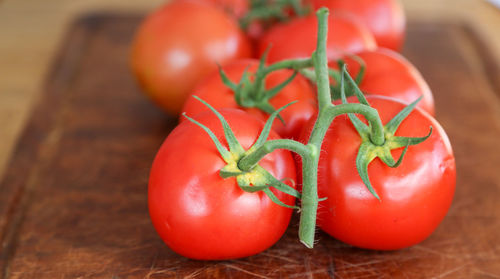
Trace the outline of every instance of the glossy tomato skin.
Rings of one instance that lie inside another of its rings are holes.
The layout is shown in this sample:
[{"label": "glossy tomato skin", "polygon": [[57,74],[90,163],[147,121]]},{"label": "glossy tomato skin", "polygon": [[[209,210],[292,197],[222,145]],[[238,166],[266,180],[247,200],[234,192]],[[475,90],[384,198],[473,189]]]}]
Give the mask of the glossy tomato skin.
[{"label": "glossy tomato skin", "polygon": [[236,21],[214,6],[206,3],[185,0],[171,2],[158,9],[147,17],[137,31],[132,48],[131,65],[134,74],[147,95],[162,108],[169,113],[174,114],[179,113],[186,98],[196,84],[209,73],[217,68],[217,63],[224,64],[233,59],[251,57],[251,49],[249,41],[240,30]]},{"label": "glossy tomato skin", "polygon": [[[360,137],[347,117],[343,115],[336,118],[325,137],[320,158],[318,177],[318,196],[328,198],[319,204],[317,223],[321,229],[339,240],[357,247],[380,250],[393,250],[412,246],[426,239],[437,227],[448,211],[454,194],[456,178],[455,161],[448,138],[439,123],[426,113],[418,109],[412,112],[402,123],[395,135],[420,137],[428,134],[430,125],[433,127],[432,135],[424,142],[414,146],[410,146],[400,166],[393,168],[388,167],[377,158],[368,166],[368,172],[372,185],[380,197],[380,201],[373,197],[361,180],[355,166],[355,159],[361,142]],[[378,110],[384,125],[405,106],[397,100],[376,96],[366,96],[371,105]],[[302,135],[303,140],[307,138],[313,124],[312,120]],[[402,152],[402,148],[392,151],[393,156],[396,160]],[[351,96],[348,102],[356,102]]]},{"label": "glossy tomato skin", "polygon": [[[422,96],[422,99],[417,106],[432,115],[436,114],[433,95],[427,83],[417,69],[406,59],[400,54],[389,49],[380,48],[376,50],[360,52],[356,54],[365,64],[365,74],[363,79],[359,86],[364,93],[391,97],[402,101],[409,104]],[[360,66],[359,62],[352,58],[347,57],[343,59],[346,62],[348,71],[352,76],[356,76],[359,72]],[[331,63],[331,66],[336,66],[336,63]]]},{"label": "glossy tomato skin", "polygon": [[[277,119],[273,125],[273,129],[281,136],[285,138],[297,138],[304,125],[311,117],[315,113],[316,107],[315,93],[309,82],[303,76],[297,75],[292,82],[285,87],[275,96],[270,100],[270,104],[277,109],[293,101],[298,101],[284,110],[280,114],[285,122],[285,125]],[[217,70],[197,86],[193,93],[216,108],[237,108],[242,109],[264,121],[270,116],[256,108],[247,108],[239,107],[235,100],[233,91],[223,84],[223,83]],[[238,82],[246,69],[250,73],[254,73],[258,67],[259,61],[254,59],[243,59],[234,61],[223,68],[229,79],[236,83]],[[290,70],[281,70],[271,73],[266,80],[266,88],[272,88],[280,84],[290,77],[294,73]],[[190,96],[183,107],[182,111],[189,115],[194,115],[209,110],[206,106],[191,96]]]},{"label": "glossy tomato skin", "polygon": [[370,30],[374,35],[379,46],[399,51],[403,44],[404,40],[406,20],[403,8],[399,0],[312,0],[310,1],[315,9],[323,7],[329,8],[331,12],[340,11],[345,11],[357,16]]},{"label": "glossy tomato skin", "polygon": [[[251,193],[243,192],[238,186],[234,177],[225,179],[221,178],[219,171],[225,164],[214,144],[205,131],[191,122],[185,121],[175,128],[164,142],[155,158],[150,175],[148,198],[150,215],[155,228],[162,239],[173,251],[188,258],[206,260],[219,260],[246,257],[260,252],[272,246],[284,233],[290,220],[292,210],[275,204],[263,192]],[[242,111],[229,109],[220,111],[232,128],[242,146],[247,149],[255,142],[264,124],[262,121]],[[265,157],[259,164],[279,179],[289,178],[295,180],[296,176],[293,159],[289,151],[278,150]],[[220,122],[212,112],[195,115],[195,119],[210,128],[221,142],[227,148]],[[295,198],[272,189],[277,197],[286,204],[293,205]],[[279,139],[275,132],[271,132],[270,139]]]},{"label": "glossy tomato skin", "polygon": [[[267,48],[271,46],[268,57],[268,62],[273,63],[284,59],[295,58],[308,58],[316,48],[317,28],[317,21],[316,16],[312,15],[307,17],[293,19],[289,22],[278,24],[268,30],[259,43],[259,52],[261,56]],[[343,13],[331,13],[329,17],[328,28],[327,55],[329,60],[334,60],[340,58],[346,54],[359,52],[359,51],[376,49],[377,45],[373,36],[367,28],[358,20],[349,14]]]}]

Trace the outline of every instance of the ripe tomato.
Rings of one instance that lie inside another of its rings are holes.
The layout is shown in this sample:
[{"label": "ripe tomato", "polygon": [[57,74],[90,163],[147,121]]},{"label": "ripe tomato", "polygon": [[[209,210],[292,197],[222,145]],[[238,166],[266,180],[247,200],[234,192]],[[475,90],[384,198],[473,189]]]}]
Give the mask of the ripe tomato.
[{"label": "ripe tomato", "polygon": [[171,114],[178,114],[182,107],[183,103],[195,85],[206,75],[217,68],[217,63],[223,64],[232,59],[237,58],[250,57],[251,53],[250,44],[239,28],[236,22],[222,11],[209,4],[187,0],[185,1],[174,1],[165,5],[147,17],[138,30],[133,43],[131,62],[134,74],[148,96],[161,107]]},{"label": "ripe tomato", "polygon": [[[275,25],[264,35],[259,43],[259,52],[261,56],[267,48],[271,46],[268,57],[268,62],[273,63],[284,59],[293,58],[308,58],[316,48],[317,26],[317,19],[313,16],[309,16],[302,18],[296,18],[289,22]],[[327,55],[329,60],[337,59],[348,53],[353,53],[365,50],[371,50],[377,47],[374,37],[364,25],[353,17],[346,14],[336,13],[329,16],[328,30]]]},{"label": "ripe tomato", "polygon": [[[241,190],[234,177],[223,179],[218,171],[226,165],[208,134],[200,127],[189,121],[185,121],[175,128],[164,142],[155,158],[150,175],[148,199],[150,216],[159,235],[170,248],[181,255],[195,259],[208,259],[213,260],[245,257],[261,252],[277,242],[285,231],[291,218],[292,210],[275,204],[262,192],[249,193]],[[248,149],[256,140],[264,125],[262,121],[240,110],[228,109],[221,111],[243,148]],[[290,179],[295,180],[296,176],[293,158],[288,150],[276,150],[258,163],[278,179]],[[223,145],[227,147],[221,123],[211,111],[193,117],[211,129]],[[293,206],[295,198],[278,191],[271,190],[281,201]],[[280,138],[272,131],[269,138],[274,139]]]},{"label": "ripe tomato", "polygon": [[245,0],[204,0],[202,1],[208,2],[219,7],[225,11],[233,15],[237,18],[241,18],[242,17],[248,12],[250,4],[249,1]]},{"label": "ripe tomato", "polygon": [[398,0],[317,0],[310,0],[315,9],[323,7],[329,8],[331,12],[338,11],[344,11],[349,12],[359,17],[366,25],[374,35],[379,46],[389,48],[397,51],[400,50],[404,40],[405,24],[405,17],[403,8]]},{"label": "ripe tomato", "polygon": [[[424,96],[417,106],[434,116],[435,111],[434,102],[432,93],[427,83],[417,69],[407,60],[397,52],[387,49],[380,48],[373,51],[365,51],[355,54],[365,62],[365,74],[359,86],[362,91],[368,94],[380,95],[395,98],[407,103],[411,103],[421,96]],[[359,62],[346,56],[345,61],[348,69],[352,76],[356,76],[359,72],[360,66]],[[336,66],[336,63],[331,63],[331,66]]]},{"label": "ripe tomato", "polygon": [[[456,174],[455,161],[449,141],[444,131],[437,121],[423,111],[416,109],[404,120],[394,135],[399,136],[421,137],[427,135],[432,125],[433,131],[430,137],[420,144],[410,146],[401,164],[396,168],[390,168],[378,158],[374,159],[368,167],[368,174],[373,187],[380,197],[380,202],[371,194],[363,183],[356,168],[356,158],[361,142],[360,137],[347,116],[340,116],[335,119],[325,137],[320,157],[318,177],[318,197],[327,199],[320,202],[317,221],[322,230],[342,241],[357,247],[381,250],[390,250],[404,248],[421,242],[434,231],[446,214],[450,206],[455,188]],[[371,106],[378,110],[383,123],[388,123],[405,105],[393,99],[377,96],[366,96]],[[305,140],[312,129],[312,120],[302,136]],[[403,148],[392,151],[393,158],[399,158]],[[355,102],[351,96],[350,102]]]},{"label": "ripe tomato", "polygon": [[[275,96],[268,101],[275,109],[277,109],[293,101],[299,101],[279,113],[287,125],[276,119],[272,127],[280,136],[287,138],[297,138],[303,126],[311,117],[314,113],[316,109],[315,93],[309,83],[304,77],[297,75],[294,79]],[[263,120],[267,119],[269,115],[256,108],[244,108],[239,106],[235,100],[234,92],[224,85],[218,72],[215,72],[197,86],[193,93],[211,105],[216,108],[240,108],[254,115]],[[246,68],[249,73],[255,73],[258,67],[259,61],[254,59],[235,60],[223,68],[229,79],[236,83],[241,79]],[[280,84],[289,78],[294,73],[290,70],[281,70],[271,73],[266,80],[266,88],[270,89]],[[206,106],[191,96],[186,102],[182,110],[189,115],[195,115],[201,112],[209,110]]]}]

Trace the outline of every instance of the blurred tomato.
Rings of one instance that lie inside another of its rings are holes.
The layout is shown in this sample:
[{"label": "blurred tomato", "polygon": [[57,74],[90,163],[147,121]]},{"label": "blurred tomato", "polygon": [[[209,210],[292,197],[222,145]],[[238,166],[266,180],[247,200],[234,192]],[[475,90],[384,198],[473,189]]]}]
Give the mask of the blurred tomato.
[{"label": "blurred tomato", "polygon": [[405,15],[402,6],[398,0],[309,0],[315,9],[322,7],[328,7],[331,13],[338,11],[344,11],[349,12],[359,17],[366,25],[374,35],[378,45],[384,47],[399,51],[403,43],[405,30]]},{"label": "blurred tomato", "polygon": [[[276,25],[272,28],[264,35],[259,44],[259,52],[261,56],[267,48],[271,47],[268,57],[268,62],[273,63],[284,59],[295,58],[308,58],[316,48],[317,28],[317,21],[316,16],[312,15],[304,18],[297,18],[289,22]],[[328,29],[327,54],[329,60],[337,59],[349,53],[353,53],[365,50],[374,50],[377,46],[374,38],[366,26],[352,16],[344,13],[333,13],[329,16]]]},{"label": "blurred tomato", "polygon": [[230,14],[235,16],[236,18],[240,18],[244,16],[248,11],[250,7],[250,1],[246,0],[201,0],[199,1],[204,1],[212,4],[222,9]]},{"label": "blurred tomato", "polygon": [[217,63],[224,64],[232,59],[251,56],[251,48],[247,39],[239,29],[238,24],[225,13],[212,5],[205,3],[185,0],[168,3],[147,17],[138,30],[133,43],[131,61],[133,72],[142,87],[150,98],[166,111],[172,114],[178,114],[186,98],[196,84],[209,73],[217,68]]}]

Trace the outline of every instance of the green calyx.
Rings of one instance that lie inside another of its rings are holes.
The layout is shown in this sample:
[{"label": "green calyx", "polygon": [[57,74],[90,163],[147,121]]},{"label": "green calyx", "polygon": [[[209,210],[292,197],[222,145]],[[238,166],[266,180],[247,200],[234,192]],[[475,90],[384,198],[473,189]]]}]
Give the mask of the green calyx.
[{"label": "green calyx", "polygon": [[253,146],[247,150],[243,148],[236,138],[228,123],[220,113],[207,103],[196,96],[194,97],[208,107],[219,119],[223,127],[225,137],[229,147],[229,150],[223,146],[212,131],[203,124],[184,114],[187,119],[202,128],[209,135],[226,164],[220,171],[220,175],[224,178],[235,177],[240,188],[246,192],[252,192],[263,191],[272,201],[281,206],[298,209],[295,205],[288,205],[279,200],[270,188],[272,187],[282,192],[300,199],[301,194],[296,190],[283,182],[277,179],[266,170],[257,164],[246,170],[242,170],[238,164],[241,159],[250,155],[266,143],[274,120],[280,111],[292,104],[291,103],[273,112],[267,121],[257,140]]},{"label": "green calyx", "polygon": [[[333,100],[339,100],[342,98],[341,93],[341,87],[342,69],[346,66],[345,62],[341,59],[337,60],[337,64],[340,70],[341,71],[330,69],[329,72],[330,77],[336,81],[335,85],[331,86],[331,95]],[[363,79],[365,74],[366,66],[363,60],[358,56],[354,55],[350,57],[359,63],[360,69],[354,80],[356,87],[359,87]],[[354,96],[354,91],[355,89],[349,82],[346,86],[345,94],[347,97]]]},{"label": "green calyx", "polygon": [[[409,137],[395,136],[395,133],[404,119],[412,112],[422,97],[420,97],[402,110],[384,126],[384,139],[383,143],[375,143],[372,139],[372,131],[370,127],[365,124],[354,114],[348,112],[348,117],[359,134],[362,140],[356,159],[356,166],[359,174],[363,182],[374,197],[380,200],[379,196],[373,187],[369,179],[368,172],[368,166],[375,158],[379,158],[388,166],[392,168],[398,167],[401,163],[407,151],[409,146],[418,144],[426,140],[432,134],[432,126],[427,136],[421,137]],[[340,93],[343,104],[347,104],[347,100],[345,92],[346,87],[352,89],[352,94],[356,96],[361,104],[370,105],[357,86],[355,81],[347,73],[346,66],[342,64],[340,87]],[[394,160],[391,150],[405,147],[397,161]],[[345,78],[347,75],[348,86],[345,86]]]},{"label": "green calyx", "polygon": [[[245,70],[241,78],[237,84],[230,80],[220,66],[219,69],[219,73],[223,83],[234,92],[235,100],[239,106],[247,108],[257,108],[266,113],[271,114],[277,110],[269,103],[270,100],[292,81],[297,76],[297,71],[294,71],[285,81],[270,89],[265,89],[265,81],[269,73],[276,70],[276,67],[266,67],[265,62],[269,48],[268,48],[261,58],[259,64],[258,68],[255,74],[253,74],[253,79],[251,78],[252,74]],[[278,115],[279,119],[284,122],[282,118]],[[291,66],[286,68],[293,68]]]},{"label": "green calyx", "polygon": [[[290,20],[293,14],[296,16],[304,16],[310,13],[310,8],[304,5],[301,0],[250,0],[250,9],[239,21],[240,26],[243,30],[247,30],[249,26],[252,22],[257,20],[265,25],[278,21],[284,22]],[[293,11],[292,15],[289,11]]]}]

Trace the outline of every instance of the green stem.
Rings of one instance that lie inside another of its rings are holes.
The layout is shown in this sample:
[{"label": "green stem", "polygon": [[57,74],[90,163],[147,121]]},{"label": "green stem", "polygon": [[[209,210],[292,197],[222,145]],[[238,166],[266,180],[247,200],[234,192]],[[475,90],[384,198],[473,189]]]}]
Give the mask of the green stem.
[{"label": "green stem", "polygon": [[297,153],[302,157],[302,167],[303,181],[299,236],[301,242],[307,247],[312,248],[314,244],[317,211],[319,199],[318,198],[317,181],[320,152],[323,140],[329,127],[336,116],[347,113],[356,113],[364,115],[370,124],[373,144],[384,143],[384,130],[377,111],[366,104],[356,103],[341,104],[336,106],[332,104],[330,88],[328,63],[326,53],[326,48],[328,21],[328,9],[322,8],[317,11],[318,25],[318,39],[316,51],[312,54],[312,59],[282,61],[269,66],[263,72],[269,72],[284,68],[290,68],[296,70],[304,70],[309,73],[314,74],[304,69],[314,66],[318,92],[318,115],[307,145],[291,140],[275,140],[267,142],[242,157],[238,163],[238,167],[244,171],[250,170],[267,154],[277,149],[287,149]]},{"label": "green stem", "polygon": [[[331,122],[337,116],[348,113],[355,113],[363,115],[367,120],[370,124],[371,130],[370,135],[370,139],[374,145],[382,145],[385,141],[385,137],[384,128],[381,120],[377,110],[369,106],[357,103],[349,103],[347,104],[342,104],[329,108],[328,112],[328,119],[331,119]],[[311,139],[312,142],[315,139]]]},{"label": "green stem", "polygon": [[[331,102],[328,62],[326,52],[328,9],[321,9],[317,11],[318,23],[318,44],[313,56],[318,92],[318,102],[319,110],[317,119],[310,136],[308,144],[316,150],[321,150],[322,143],[327,131],[333,120],[336,116],[347,113],[358,113],[364,115],[371,125],[373,132],[373,138],[377,140],[384,139],[384,130],[377,111],[369,106],[361,104],[345,104],[334,106]],[[305,156],[303,159],[303,171],[302,208],[299,229],[299,237],[302,243],[307,247],[312,248],[314,244],[316,217],[318,205],[317,186],[317,177],[320,152],[313,152],[311,156]]]},{"label": "green stem", "polygon": [[307,69],[303,69],[299,70],[299,73],[306,78],[312,83],[316,83],[316,75],[314,69],[313,69],[305,68]]},{"label": "green stem", "polygon": [[264,72],[266,75],[271,72],[281,69],[288,69],[297,70],[297,71],[305,68],[309,68],[313,66],[313,60],[310,58],[307,58],[303,59],[289,59],[280,61],[272,64],[267,67],[266,68]]},{"label": "green stem", "polygon": [[[309,144],[317,151],[321,149],[322,141],[332,120],[326,114],[329,107],[334,107],[331,102],[330,87],[328,75],[328,62],[326,58],[326,48],[328,21],[328,9],[322,8],[317,11],[318,27],[318,38],[316,50],[312,56],[317,80],[318,96],[318,116],[309,140]],[[317,176],[319,160],[319,152],[313,152],[312,156],[304,157],[302,167],[303,169],[302,208],[299,227],[299,239],[307,248],[312,248],[314,243],[316,220],[316,216],[318,204],[317,185]]]},{"label": "green stem", "polygon": [[301,209],[299,232],[299,239],[307,248],[313,248],[315,235],[316,219],[318,204],[317,182],[317,178],[319,159],[319,153],[317,148],[312,156],[303,157],[302,162],[303,186],[302,190]]},{"label": "green stem", "polygon": [[316,76],[317,78],[318,96],[319,113],[323,112],[325,107],[332,106],[331,101],[330,87],[328,71],[327,51],[326,46],[327,42],[328,24],[328,17],[329,13],[328,9],[322,9],[317,10],[318,27],[317,44],[316,50],[312,56],[315,69]]},{"label": "green stem", "polygon": [[262,71],[257,71],[256,74],[254,84],[254,91],[256,95],[256,99],[260,100],[264,97],[265,91],[264,81],[268,75],[272,72],[283,69],[291,69],[297,71],[306,68],[312,67],[313,63],[311,57],[306,59],[293,59],[283,60],[275,63],[268,66],[264,67]]},{"label": "green stem", "polygon": [[277,149],[285,149],[290,150],[298,154],[302,157],[306,157],[311,154],[311,150],[305,145],[299,142],[293,140],[287,139],[281,139],[279,140],[273,140],[265,142],[263,145],[242,158],[238,163],[238,167],[243,171],[248,171],[252,169],[263,157]]}]

